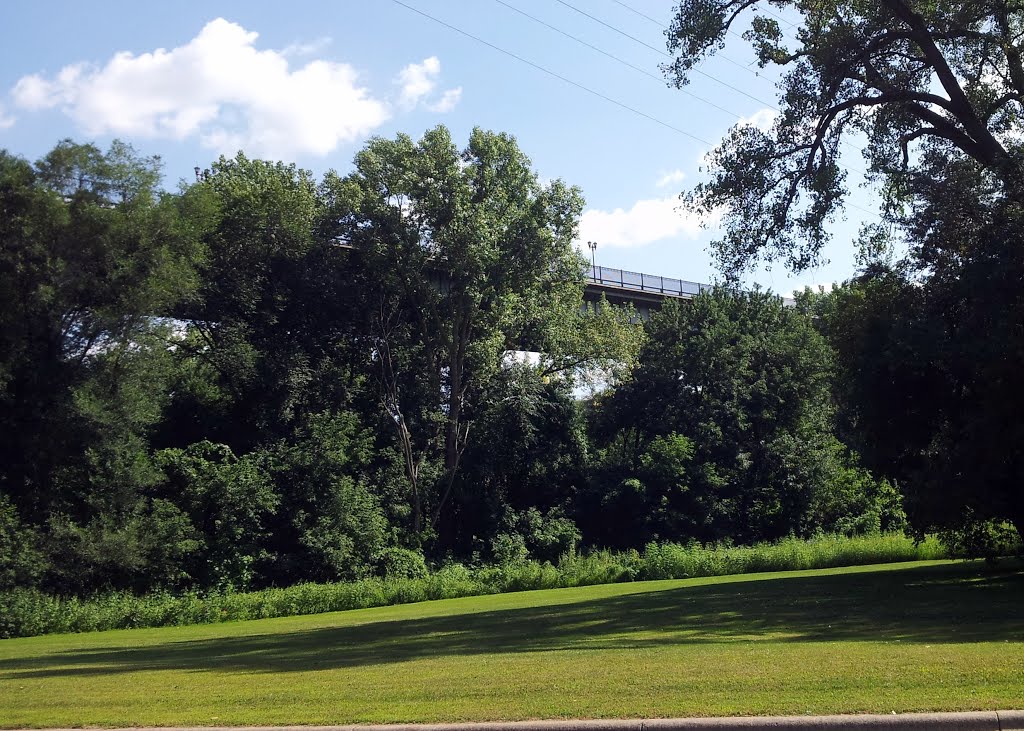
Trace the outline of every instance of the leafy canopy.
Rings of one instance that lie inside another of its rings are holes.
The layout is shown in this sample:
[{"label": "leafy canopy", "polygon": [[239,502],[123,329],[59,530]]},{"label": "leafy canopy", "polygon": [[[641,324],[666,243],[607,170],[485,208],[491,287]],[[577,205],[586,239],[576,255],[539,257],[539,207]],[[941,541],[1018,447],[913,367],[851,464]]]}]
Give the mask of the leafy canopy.
[{"label": "leafy canopy", "polygon": [[[1024,5],[1014,1],[894,0],[771,0],[681,0],[667,33],[673,61],[664,68],[673,84],[683,86],[694,66],[723,47],[727,32],[750,19],[743,36],[754,45],[761,66],[778,65],[786,70],[780,83],[779,114],[768,133],[750,126],[735,126],[711,156],[710,179],[687,194],[690,206],[702,213],[725,208],[724,237],[715,244],[723,269],[734,274],[762,259],[783,258],[794,271],[817,264],[828,235],[823,225],[838,213],[846,192],[847,171],[840,159],[845,144],[862,147],[870,177],[883,183],[887,215],[898,221],[919,187],[944,174],[949,161],[964,161],[983,171],[996,197],[1020,196],[1022,146],[1019,135],[1024,91]],[[779,24],[779,13],[798,20],[791,32]]]}]

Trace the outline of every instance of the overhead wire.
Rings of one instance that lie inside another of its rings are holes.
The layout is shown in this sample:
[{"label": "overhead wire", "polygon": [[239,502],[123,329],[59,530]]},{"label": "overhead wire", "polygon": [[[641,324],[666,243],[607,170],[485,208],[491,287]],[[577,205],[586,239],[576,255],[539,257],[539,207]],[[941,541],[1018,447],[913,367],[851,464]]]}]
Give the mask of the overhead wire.
[{"label": "overhead wire", "polygon": [[[661,49],[646,42],[600,19],[564,0],[555,0],[559,3],[603,26],[663,56],[671,58],[671,55]],[[759,98],[700,69],[691,69],[698,74],[707,78],[716,83],[732,90],[775,111],[781,111],[775,106],[769,102]],[[750,71],[748,68],[736,62],[740,67]]]},{"label": "overhead wire", "polygon": [[714,145],[708,141],[660,119],[559,74],[543,66],[489,42],[433,16],[400,0],[391,0],[395,3],[432,21],[501,53],[515,59],[563,82],[571,85],[590,94],[658,124],[668,129],[708,146]]},{"label": "overhead wire", "polygon": [[[640,17],[645,19],[661,28],[665,28],[665,23],[656,19],[620,0],[611,0],[616,4]],[[719,53],[715,56],[721,58],[732,64],[745,70],[760,78],[764,78],[777,84],[777,79],[773,79],[767,74],[749,68],[749,65],[745,65],[723,54]],[[729,34],[742,39],[742,35],[729,28],[728,32]]]},{"label": "overhead wire", "polygon": [[[504,0],[493,0],[497,3],[549,29],[648,77],[663,85],[664,79],[660,76],[656,75],[580,38],[542,20],[512,5]],[[686,89],[679,89],[682,93],[735,118],[742,118],[742,116]]]},{"label": "overhead wire", "polygon": [[[442,20],[401,0],[391,0],[396,4],[450,30],[499,52],[565,83],[679,134],[709,147],[714,147],[715,144],[683,129],[598,91],[555,72],[548,68],[523,57]],[[848,202],[845,205],[880,219],[878,214]],[[503,5],[508,5],[502,0],[497,0]],[[734,116],[739,116],[730,112]]]},{"label": "overhead wire", "polygon": [[[586,12],[581,10],[565,0],[555,0],[561,4],[639,44],[671,59],[671,55],[660,49],[645,42]],[[621,0],[612,0],[613,2],[661,27],[664,25],[652,17],[637,10]],[[773,111],[780,112],[779,108],[744,92],[739,92],[765,105]],[[736,88],[698,69],[692,69],[698,73],[730,88]],[[840,143],[849,149],[859,152],[863,149],[843,139]],[[850,166],[843,166],[847,170],[867,177],[867,172],[856,167]],[[777,91],[782,91],[778,80],[773,81],[768,76],[761,76],[769,81]],[[730,31],[734,36],[743,37],[734,32]],[[723,54],[715,54],[721,56]],[[735,115],[740,118],[740,115]]]},{"label": "overhead wire", "polygon": [[[508,3],[504,0],[494,0],[499,4],[541,25],[624,65],[660,82],[661,78],[592,44]],[[742,121],[744,117],[685,89],[679,89],[685,94],[728,114],[738,121]],[[865,176],[866,172],[853,166],[845,165],[840,168]],[[843,140],[844,145],[853,150],[859,151],[861,149]],[[634,9],[618,0],[612,0],[628,10]],[[649,16],[634,10],[644,17],[654,21]],[[654,48],[641,41],[637,41],[650,48]],[[632,36],[625,35],[634,40]],[[854,203],[850,207],[856,207]],[[605,25],[602,21],[598,21]]]}]

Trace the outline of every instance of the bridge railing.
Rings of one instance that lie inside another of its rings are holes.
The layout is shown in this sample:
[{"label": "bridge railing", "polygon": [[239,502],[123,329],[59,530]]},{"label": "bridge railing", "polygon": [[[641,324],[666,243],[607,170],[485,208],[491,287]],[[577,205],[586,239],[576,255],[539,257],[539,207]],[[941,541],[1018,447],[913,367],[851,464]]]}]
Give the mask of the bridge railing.
[{"label": "bridge railing", "polygon": [[680,297],[689,297],[711,289],[711,285],[684,280],[594,265],[587,267],[587,278],[589,282],[601,285],[644,292],[648,292]]}]

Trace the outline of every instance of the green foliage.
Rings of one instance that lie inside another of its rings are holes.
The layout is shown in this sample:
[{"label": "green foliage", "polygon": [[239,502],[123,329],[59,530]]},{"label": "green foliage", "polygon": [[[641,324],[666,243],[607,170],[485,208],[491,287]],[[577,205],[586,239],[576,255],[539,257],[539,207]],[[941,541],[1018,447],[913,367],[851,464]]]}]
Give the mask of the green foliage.
[{"label": "green foliage", "polygon": [[889,534],[866,537],[822,536],[806,542],[795,539],[749,547],[649,544],[642,554],[633,549],[622,553],[603,551],[582,555],[567,553],[555,564],[524,560],[473,569],[451,563],[427,575],[420,575],[422,557],[403,549],[390,549],[380,557],[393,566],[392,575],[385,579],[371,578],[345,583],[323,584],[306,583],[254,592],[169,595],[163,593],[142,597],[126,593],[110,593],[87,599],[57,598],[32,589],[16,589],[0,592],[0,637],[121,628],[197,624],[327,612],[493,593],[581,586],[613,582],[751,573],[943,558],[945,549],[933,538],[919,544],[901,535]]},{"label": "green foliage", "polygon": [[[176,193],[160,192],[160,163],[117,141],[107,150],[65,141],[36,164],[0,152],[0,583],[81,599],[166,593],[224,592],[226,614],[285,610],[237,599],[240,591],[348,581],[368,603],[642,576],[644,544],[689,541],[745,543],[828,532],[861,535],[903,527],[902,491],[913,530],[973,530],[992,520],[1022,521],[1017,460],[981,458],[1013,452],[1020,435],[1013,365],[1020,361],[1019,306],[1011,295],[1024,270],[996,241],[1014,242],[1019,227],[988,178],[969,165],[957,168],[955,192],[931,190],[914,223],[924,231],[916,255],[943,285],[916,287],[902,269],[790,309],[768,294],[716,291],[660,312],[645,328],[630,310],[582,301],[584,264],[572,245],[583,203],[579,191],[559,181],[542,184],[513,137],[475,129],[461,149],[441,127],[422,136],[370,141],[346,178],[329,172],[322,181],[291,164],[225,157]],[[577,397],[586,385],[608,386],[585,402]],[[635,552],[604,561],[604,545]],[[952,399],[930,398],[936,383],[949,387]],[[950,214],[961,198],[972,215]],[[482,557],[499,565],[466,569]],[[998,331],[999,345],[975,334]],[[984,213],[991,227],[969,225]]]},{"label": "green foliage", "polygon": [[832,435],[833,412],[830,391],[833,357],[827,342],[817,333],[810,318],[771,295],[718,289],[681,306],[670,304],[648,322],[648,338],[633,378],[602,398],[592,420],[601,458],[585,521],[603,540],[623,547],[657,540],[752,541],[776,539],[791,533],[811,534],[816,530],[847,530],[840,522],[868,510],[868,497],[854,492],[873,489],[869,475],[855,476],[856,464]]},{"label": "green foliage", "polygon": [[841,357],[838,384],[843,440],[861,454],[873,472],[888,477],[906,493],[908,516],[915,530],[983,531],[986,522],[1008,520],[1024,535],[1024,491],[1020,486],[1021,392],[1013,375],[1024,361],[1019,283],[1024,267],[1021,252],[1021,202],[1024,198],[1024,148],[1020,143],[1024,56],[1018,31],[1024,15],[1020,4],[998,0],[973,3],[849,2],[814,3],[797,0],[774,3],[776,9],[794,12],[799,23],[793,47],[788,47],[777,21],[743,0],[681,2],[669,29],[670,77],[681,85],[698,62],[716,51],[732,25],[753,15],[747,37],[762,63],[785,66],[777,117],[770,131],[736,126],[711,157],[711,178],[690,192],[687,200],[698,211],[726,210],[724,238],[716,244],[717,257],[732,275],[762,259],[784,259],[795,270],[814,264],[827,238],[827,224],[846,196],[840,153],[850,134],[861,135],[870,178],[880,184],[882,221],[865,226],[859,241],[863,276],[824,303],[820,320]]},{"label": "green foliage", "polygon": [[[586,480],[587,443],[583,415],[566,379],[545,376],[539,367],[509,360],[486,386],[474,415],[474,439],[465,452],[459,476],[452,487],[452,519],[439,521],[440,538],[446,548],[464,555],[492,550],[497,534],[522,533],[522,548],[536,557],[552,560],[567,548],[567,543],[532,538],[536,531],[525,524],[543,521],[543,515],[570,511],[576,491]],[[510,557],[514,554],[500,551],[495,554]],[[518,552],[510,543],[508,549]]]},{"label": "green foliage", "polygon": [[235,456],[229,447],[204,441],[183,449],[167,449],[157,454],[157,459],[167,476],[166,493],[178,496],[183,508],[203,538],[202,557],[191,573],[205,586],[213,586],[224,589],[247,589],[253,581],[262,563],[271,558],[265,547],[268,539],[270,518],[276,513],[280,501],[261,455]]},{"label": "green foliage", "polygon": [[49,563],[44,585],[61,593],[84,594],[113,590],[128,590],[143,592],[148,590],[178,588],[190,578],[187,572],[201,544],[189,517],[173,504],[165,500],[142,501],[124,513],[102,512],[83,524],[63,515],[53,516],[48,523],[44,543]]},{"label": "green foliage", "polygon": [[[507,352],[527,345],[547,351],[549,373],[630,360],[636,328],[606,309],[589,318],[581,315],[584,263],[572,244],[583,202],[579,191],[557,179],[543,186],[512,136],[474,129],[465,148],[459,151],[447,130],[439,126],[416,141],[403,134],[393,140],[373,139],[355,158],[355,172],[344,179],[329,175],[324,185],[332,205],[333,236],[356,249],[368,280],[376,286],[367,303],[376,389],[388,423],[394,428],[406,473],[413,534],[421,535],[428,526],[446,537],[457,509],[448,509],[466,450],[476,438],[476,415],[485,410],[488,386],[499,374]],[[573,324],[583,325],[592,338],[581,338]]]},{"label": "green foliage", "polygon": [[967,558],[983,557],[991,561],[998,558],[1015,554],[1019,556],[1024,554],[1024,541],[1015,526],[1005,521],[993,520],[980,520],[973,516],[967,516],[964,520],[940,533],[939,538],[951,556]]},{"label": "green foliage", "polygon": [[425,579],[428,575],[428,569],[422,553],[398,547],[391,547],[382,551],[377,557],[379,568],[379,573],[387,579]]},{"label": "green foliage", "polygon": [[945,548],[933,537],[919,544],[899,534],[890,533],[852,538],[836,535],[825,535],[806,540],[790,538],[778,542],[745,547],[726,545],[712,546],[670,544],[648,544],[642,555],[640,577],[647,580],[793,570],[945,558]]},{"label": "green foliage", "polygon": [[873,473],[889,477],[906,495],[906,511],[914,531],[948,530],[957,533],[985,532],[988,521],[1011,521],[1020,531],[1024,520],[1024,493],[1014,475],[1019,466],[1015,444],[1021,436],[1018,414],[1024,404],[1008,373],[1024,356],[1024,345],[1017,324],[1022,313],[1012,281],[1024,272],[1019,254],[997,253],[1017,235],[1006,219],[999,224],[1008,234],[1002,241],[988,240],[993,231],[977,230],[976,252],[943,265],[942,274],[917,284],[904,268],[878,269],[826,295],[808,298],[806,306],[816,314],[816,322],[838,353],[839,368],[834,390],[839,408],[839,435],[859,452]]},{"label": "green foliage", "polygon": [[33,585],[47,568],[45,556],[41,549],[41,539],[38,531],[29,526],[23,525],[15,507],[7,497],[0,492],[0,592],[14,588]]},{"label": "green foliage", "polygon": [[[159,413],[162,376],[141,389],[140,382],[157,375],[161,349],[159,319],[196,288],[194,264],[202,252],[171,195],[158,194],[159,160],[139,156],[129,146],[115,142],[106,154],[92,146],[63,142],[35,166],[2,152],[0,160],[0,352],[0,480],[25,519],[38,526],[60,511],[96,514],[86,497],[91,491],[88,478],[96,461],[113,468],[111,479],[131,483],[150,427]],[[144,363],[144,371],[133,377],[134,365]]]},{"label": "green foliage", "polygon": [[[893,223],[906,224],[901,213],[926,190],[956,178],[958,165],[981,172],[981,188],[1019,201],[1021,192],[1020,99],[1024,92],[1024,57],[1017,29],[1024,20],[1024,10],[1014,2],[986,0],[965,5],[945,2],[917,3],[898,0],[879,2],[780,0],[769,13],[747,0],[685,0],[677,6],[667,34],[672,60],[664,69],[674,85],[683,86],[696,66],[720,49],[733,26],[751,25],[743,35],[752,45],[761,65],[781,66],[779,113],[769,131],[736,125],[710,157],[710,180],[696,186],[687,198],[697,212],[725,211],[723,238],[714,245],[721,264],[734,275],[762,258],[783,259],[797,271],[815,264],[828,237],[826,224],[836,215],[846,194],[841,142],[860,134],[871,177],[883,183],[884,211]],[[774,14],[785,11],[797,19],[793,41],[784,36]],[[948,212],[966,209],[962,202]]]},{"label": "green foliage", "polygon": [[357,415],[351,412],[312,414],[289,441],[280,443],[268,452],[276,492],[283,501],[277,512],[290,518],[287,522],[278,522],[273,537],[275,560],[267,572],[273,583],[288,584],[300,577],[306,580],[327,581],[358,578],[370,574],[376,557],[395,537],[382,503],[391,496],[371,481],[378,476],[374,468],[376,446],[373,434],[362,426]]}]

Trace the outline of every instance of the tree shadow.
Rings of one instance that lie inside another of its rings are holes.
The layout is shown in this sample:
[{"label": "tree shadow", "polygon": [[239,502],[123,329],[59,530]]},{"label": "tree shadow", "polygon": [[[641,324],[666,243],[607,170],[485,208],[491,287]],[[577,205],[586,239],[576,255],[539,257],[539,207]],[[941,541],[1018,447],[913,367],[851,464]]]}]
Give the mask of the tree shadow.
[{"label": "tree shadow", "polygon": [[797,576],[668,589],[553,606],[387,621],[293,632],[173,642],[136,648],[110,647],[59,652],[40,657],[0,660],[0,679],[102,675],[154,670],[229,670],[276,673],[387,664],[437,656],[538,652],[554,650],[639,649],[672,645],[735,642],[768,639],[795,642],[838,641],[895,641],[930,644],[1022,640],[1024,633],[1024,567],[1019,562],[992,569],[975,563],[823,576]]}]

